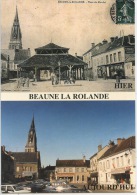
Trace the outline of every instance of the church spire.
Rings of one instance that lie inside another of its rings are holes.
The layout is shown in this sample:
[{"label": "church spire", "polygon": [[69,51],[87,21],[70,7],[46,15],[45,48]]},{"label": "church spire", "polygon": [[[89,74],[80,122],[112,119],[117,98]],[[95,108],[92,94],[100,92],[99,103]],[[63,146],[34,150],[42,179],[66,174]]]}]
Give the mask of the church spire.
[{"label": "church spire", "polygon": [[12,26],[10,40],[9,45],[9,49],[22,49],[22,36],[20,26],[18,14],[18,10],[16,5],[16,11],[14,21]]},{"label": "church spire", "polygon": [[34,116],[33,114],[32,123],[31,121],[30,131],[33,130],[35,131],[35,125],[34,120]]},{"label": "church spire", "polygon": [[27,143],[25,147],[25,152],[37,152],[37,141],[35,127],[34,118],[34,114],[33,116],[30,128],[28,135]]}]

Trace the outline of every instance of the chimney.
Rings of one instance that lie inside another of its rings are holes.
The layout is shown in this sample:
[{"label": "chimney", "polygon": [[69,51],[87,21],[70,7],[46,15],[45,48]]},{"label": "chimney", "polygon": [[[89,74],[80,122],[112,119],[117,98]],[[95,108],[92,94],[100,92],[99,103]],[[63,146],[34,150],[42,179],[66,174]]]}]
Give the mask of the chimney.
[{"label": "chimney", "polygon": [[104,44],[106,44],[108,41],[104,39],[102,42]]},{"label": "chimney", "polygon": [[114,141],[111,141],[110,139],[109,144],[109,148],[113,147],[115,145]]},{"label": "chimney", "polygon": [[115,37],[114,39],[114,37],[110,37],[111,44],[113,42],[114,42]]},{"label": "chimney", "polygon": [[124,139],[125,141],[124,137],[123,139],[121,138],[117,138],[117,145],[119,146]]},{"label": "chimney", "polygon": [[102,145],[98,145],[98,152],[102,150]]},{"label": "chimney", "polygon": [[95,43],[91,43],[91,47],[92,49],[95,45]]},{"label": "chimney", "polygon": [[77,53],[75,53],[75,57],[77,57]]},{"label": "chimney", "polygon": [[83,157],[83,161],[85,164],[86,159],[85,154]]}]

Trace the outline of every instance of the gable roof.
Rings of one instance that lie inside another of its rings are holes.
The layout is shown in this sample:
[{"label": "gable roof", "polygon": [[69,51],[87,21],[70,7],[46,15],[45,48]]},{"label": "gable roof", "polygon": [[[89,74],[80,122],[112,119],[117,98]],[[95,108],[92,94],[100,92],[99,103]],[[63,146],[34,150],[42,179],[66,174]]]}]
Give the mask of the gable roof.
[{"label": "gable roof", "polygon": [[29,162],[37,163],[38,162],[37,153],[38,152],[14,152],[13,151],[12,156],[15,157],[15,161],[21,163],[27,163],[25,162],[31,163]]},{"label": "gable roof", "polygon": [[135,44],[135,40],[133,35],[127,35],[129,36],[125,36],[118,38],[118,37],[114,39],[114,40],[106,50],[107,51],[111,51],[109,50],[115,49],[121,46],[126,46],[124,47],[129,46],[134,46]]},{"label": "gable roof", "polygon": [[[120,38],[116,37],[112,37],[114,38],[114,41],[113,42],[109,42],[105,43],[104,44],[100,43],[96,45],[92,48],[88,50],[88,51],[83,54],[84,55],[90,52],[91,50],[92,52],[92,56],[95,56],[108,51],[118,48],[122,46],[127,47],[134,47],[135,43],[135,36],[133,35],[127,35],[129,36],[118,37]],[[98,45],[99,47],[99,48],[97,47]]]},{"label": "gable roof", "polygon": [[9,55],[9,59],[10,61],[14,61],[15,54],[15,50],[13,49],[1,49],[1,51],[3,54],[4,56],[6,53],[6,56]]},{"label": "gable roof", "polygon": [[111,44],[112,43],[107,43],[109,42],[102,44],[101,44],[93,50],[92,55],[93,56],[95,56],[99,54],[104,53]]},{"label": "gable roof", "polygon": [[56,167],[89,167],[90,165],[90,161],[89,160],[85,160],[85,162],[82,160],[84,159],[80,160],[56,160]]},{"label": "gable roof", "polygon": [[20,63],[25,60],[29,58],[30,56],[30,50],[28,49],[18,49],[20,50],[16,50],[15,53],[14,62],[16,63]]},{"label": "gable roof", "polygon": [[131,148],[135,148],[135,136],[131,136],[133,137],[130,137],[126,139],[124,139],[118,146],[118,144],[113,146],[106,151],[101,157],[99,160],[110,156],[114,155],[119,152],[121,152],[127,149]]},{"label": "gable roof", "polygon": [[3,49],[1,50],[4,56],[7,57],[5,56],[9,55],[9,59],[10,61],[14,61],[14,63],[20,63],[25,60],[29,58],[30,56],[30,50],[28,49],[16,49],[18,50],[10,49]]}]

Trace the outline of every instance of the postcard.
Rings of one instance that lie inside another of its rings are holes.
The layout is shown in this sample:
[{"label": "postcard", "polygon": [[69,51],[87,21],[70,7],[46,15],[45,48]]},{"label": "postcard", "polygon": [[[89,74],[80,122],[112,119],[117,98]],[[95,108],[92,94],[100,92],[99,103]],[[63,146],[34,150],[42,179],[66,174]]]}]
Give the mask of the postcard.
[{"label": "postcard", "polygon": [[136,192],[136,149],[135,110],[135,0],[129,0],[19,0],[1,0],[1,104],[1,193],[15,193],[19,194],[38,193],[131,193]]},{"label": "postcard", "polygon": [[[3,92],[86,92],[135,92],[135,9],[134,0],[85,0],[81,1],[77,0],[39,0],[2,0],[1,4],[2,8],[1,21],[1,31],[2,42],[1,46],[2,72],[2,83],[1,88]],[[8,13],[4,10],[11,10]]]}]

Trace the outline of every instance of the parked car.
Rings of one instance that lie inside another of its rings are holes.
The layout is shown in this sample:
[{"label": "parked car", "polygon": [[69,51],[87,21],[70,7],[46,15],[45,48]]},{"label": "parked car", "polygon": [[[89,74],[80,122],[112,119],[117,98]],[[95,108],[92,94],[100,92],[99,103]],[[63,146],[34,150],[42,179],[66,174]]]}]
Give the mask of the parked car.
[{"label": "parked car", "polygon": [[24,189],[23,188],[23,187],[16,185],[12,184],[14,185],[8,184],[10,185],[1,185],[1,192],[4,193],[30,193],[31,191]]},{"label": "parked car", "polygon": [[33,185],[31,187],[31,192],[33,193],[42,192],[42,190],[46,187],[42,184],[38,183],[33,183]]}]

